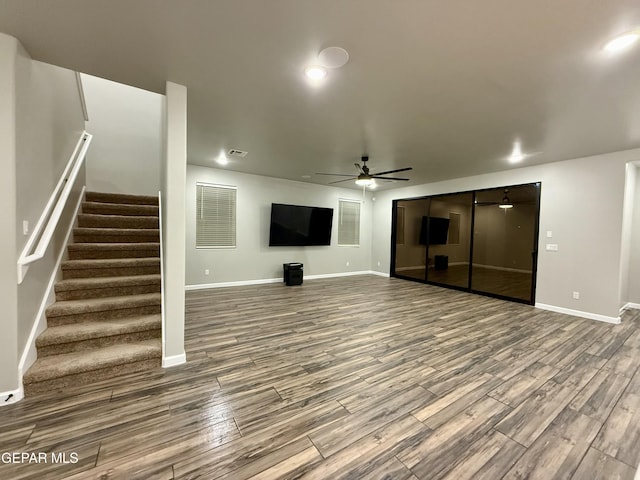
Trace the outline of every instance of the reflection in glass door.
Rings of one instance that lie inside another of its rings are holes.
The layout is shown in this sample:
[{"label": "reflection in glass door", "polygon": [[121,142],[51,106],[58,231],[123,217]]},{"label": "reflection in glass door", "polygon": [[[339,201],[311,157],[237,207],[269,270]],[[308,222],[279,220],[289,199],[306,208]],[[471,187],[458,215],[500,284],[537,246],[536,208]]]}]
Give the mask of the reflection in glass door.
[{"label": "reflection in glass door", "polygon": [[467,289],[469,288],[470,239],[472,219],[473,193],[461,193],[432,197],[428,217],[423,218],[423,227],[428,231],[421,236],[427,246],[427,281],[449,286]]},{"label": "reflection in glass door", "polygon": [[473,244],[471,290],[478,292],[513,298],[530,302],[533,301],[534,270],[536,260],[539,187],[535,185],[523,185],[513,187],[484,190],[476,193]]},{"label": "reflection in glass door", "polygon": [[394,271],[395,275],[418,280],[425,280],[426,270],[426,249],[420,238],[421,232],[422,219],[428,214],[429,206],[429,199],[416,199],[396,202],[395,211],[395,227],[394,238],[395,244]]}]

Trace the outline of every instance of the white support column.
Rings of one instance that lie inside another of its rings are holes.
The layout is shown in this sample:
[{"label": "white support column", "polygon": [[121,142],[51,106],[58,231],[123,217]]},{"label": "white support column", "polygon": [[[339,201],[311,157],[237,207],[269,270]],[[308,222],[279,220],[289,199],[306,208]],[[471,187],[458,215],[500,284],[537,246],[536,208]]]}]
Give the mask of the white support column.
[{"label": "white support column", "polygon": [[165,355],[163,359],[163,366],[168,367],[186,362],[184,346],[185,302],[184,297],[185,275],[185,202],[187,146],[187,88],[168,81],[166,87],[166,151],[163,180],[164,193],[163,197],[164,227],[164,252],[165,332]]}]

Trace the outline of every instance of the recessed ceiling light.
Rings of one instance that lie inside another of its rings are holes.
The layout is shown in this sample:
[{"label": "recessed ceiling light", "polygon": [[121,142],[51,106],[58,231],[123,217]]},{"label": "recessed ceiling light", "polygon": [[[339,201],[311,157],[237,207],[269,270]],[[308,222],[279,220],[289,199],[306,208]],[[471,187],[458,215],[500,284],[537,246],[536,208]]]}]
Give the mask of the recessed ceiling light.
[{"label": "recessed ceiling light", "polygon": [[324,49],[319,53],[318,58],[321,65],[327,68],[339,68],[343,66],[347,63],[349,59],[349,55],[347,51],[340,47],[334,47],[328,47]]},{"label": "recessed ceiling light", "polygon": [[514,144],[512,152],[508,160],[512,163],[517,163],[523,160],[524,160],[525,156],[522,151],[520,141],[515,141]]},{"label": "recessed ceiling light", "polygon": [[222,166],[225,166],[230,162],[224,153],[220,153],[220,155],[215,159],[216,163]]},{"label": "recessed ceiling light", "polygon": [[616,53],[628,48],[634,44],[640,37],[640,30],[636,30],[627,32],[616,37],[609,41],[603,48],[606,52],[611,53]]},{"label": "recessed ceiling light", "polygon": [[327,76],[327,70],[325,67],[318,65],[312,65],[305,68],[304,72],[307,77],[312,80],[321,80]]}]

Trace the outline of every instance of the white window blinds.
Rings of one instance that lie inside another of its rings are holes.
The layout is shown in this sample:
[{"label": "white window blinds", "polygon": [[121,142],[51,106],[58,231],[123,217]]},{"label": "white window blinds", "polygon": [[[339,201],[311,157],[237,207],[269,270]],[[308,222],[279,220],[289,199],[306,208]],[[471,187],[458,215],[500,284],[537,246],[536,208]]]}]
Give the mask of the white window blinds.
[{"label": "white window blinds", "polygon": [[233,187],[198,183],[196,187],[197,194],[196,219],[196,247],[236,247],[236,195],[237,189]]},{"label": "white window blinds", "polygon": [[339,200],[339,217],[338,240],[338,245],[344,245],[355,246],[359,245],[360,219],[360,202],[348,200]]}]

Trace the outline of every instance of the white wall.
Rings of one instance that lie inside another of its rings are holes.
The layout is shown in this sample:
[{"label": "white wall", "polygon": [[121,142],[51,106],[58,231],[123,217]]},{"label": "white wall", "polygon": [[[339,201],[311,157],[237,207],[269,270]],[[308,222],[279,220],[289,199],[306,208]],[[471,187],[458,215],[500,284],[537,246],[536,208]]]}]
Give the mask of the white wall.
[{"label": "white wall", "polygon": [[[19,385],[18,379],[17,312],[16,253],[15,176],[15,100],[16,78],[15,74],[18,43],[14,38],[0,33],[0,168],[2,172],[0,176],[0,202],[3,206],[3,213],[0,217],[0,228],[3,232],[0,236],[0,303],[2,310],[0,317],[0,326],[2,333],[0,337],[0,392],[3,396],[18,389]],[[0,403],[4,402],[6,398],[0,398]]]},{"label": "white wall", "polygon": [[[78,141],[84,130],[84,121],[75,72],[70,70],[31,60],[27,52],[20,47],[17,60],[16,157],[16,225],[17,253],[21,253],[29,237],[22,232],[22,223],[25,219],[33,229],[61,176]],[[63,242],[67,227],[72,220],[71,215],[85,180],[81,172],[72,194],[69,198],[66,211],[43,259],[31,265],[24,281],[19,287],[19,307],[18,344],[20,352],[24,349],[46,287],[46,283],[55,266],[56,259],[65,246]]]},{"label": "white wall", "polygon": [[640,307],[640,207],[640,164],[635,165],[629,165],[630,173],[635,179],[635,183],[632,194],[631,225],[628,246],[628,279],[626,295],[623,299],[623,303],[630,302]]},{"label": "white wall", "polygon": [[93,76],[81,74],[89,119],[86,128],[94,137],[87,161],[87,190],[94,191],[148,195],[156,195],[161,188],[161,175],[164,147],[164,120],[165,96]]},{"label": "white wall", "polygon": [[[542,181],[541,193],[540,244],[536,298],[537,303],[614,318],[618,316],[623,201],[626,162],[640,159],[640,149],[625,151],[459,179],[418,186],[397,189],[376,194],[373,220],[374,226],[372,259],[375,266],[379,261],[384,267],[379,271],[388,272],[390,258],[391,218],[392,199],[396,199]],[[543,249],[546,242],[559,244],[558,252],[548,252]],[[580,300],[572,300],[572,291],[580,291]],[[553,239],[546,239],[545,231],[553,231]]]},{"label": "white wall", "polygon": [[2,150],[2,181],[0,199],[3,203],[0,278],[1,303],[3,309],[0,351],[0,392],[10,390],[19,384],[19,359],[28,347],[27,342],[32,328],[39,323],[38,309],[47,298],[47,285],[54,271],[55,261],[63,250],[66,231],[73,220],[71,212],[75,206],[84,178],[84,169],[80,174],[66,209],[44,257],[30,267],[22,284],[17,285],[17,260],[31,234],[24,235],[22,229],[23,220],[33,229],[58,181],[84,128],[84,123],[75,72],[34,61],[15,38],[0,34],[0,101],[2,105],[0,117],[0,142]]},{"label": "white wall", "polygon": [[[304,263],[304,275],[333,274],[370,270],[371,232],[371,217],[372,205],[370,199],[361,205],[361,243],[360,247],[346,246],[337,246],[337,216],[339,199],[362,200],[362,193],[356,190],[322,186],[306,183],[239,173],[224,170],[189,165],[187,169],[186,242],[187,263],[186,285],[197,285],[241,281],[282,278],[282,263],[299,262]],[[195,248],[196,192],[196,182],[237,186],[237,248],[199,249]],[[268,247],[271,203],[280,203],[333,208],[334,212],[331,245],[306,247]],[[209,269],[211,274],[205,275],[205,269]]]}]

